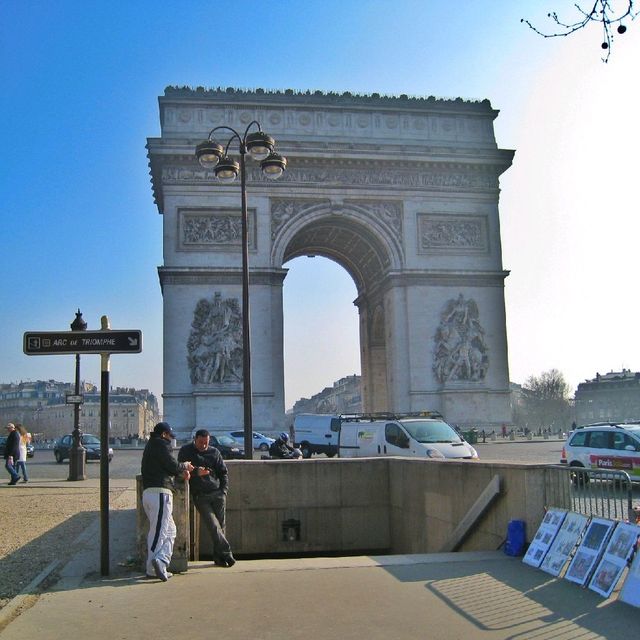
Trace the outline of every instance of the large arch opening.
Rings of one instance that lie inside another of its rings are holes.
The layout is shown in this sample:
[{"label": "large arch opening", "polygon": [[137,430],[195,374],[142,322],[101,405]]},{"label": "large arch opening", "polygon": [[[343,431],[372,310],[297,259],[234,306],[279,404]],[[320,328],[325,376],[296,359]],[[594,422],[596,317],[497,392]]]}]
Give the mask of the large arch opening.
[{"label": "large arch opening", "polygon": [[[305,272],[303,284],[297,282],[299,273],[285,277],[283,296],[284,304],[284,349],[285,405],[288,410],[299,397],[294,389],[304,389],[303,397],[310,397],[342,377],[361,372],[360,408],[364,410],[387,410],[388,399],[383,282],[399,259],[383,229],[373,224],[365,224],[358,218],[362,211],[333,207],[328,209],[321,205],[311,215],[295,217],[274,244],[276,254],[281,256],[283,266]],[[292,378],[303,376],[304,385],[294,383]],[[347,354],[346,362],[340,367],[341,351]],[[294,319],[296,312],[303,319]],[[328,405],[326,410],[337,410]],[[309,257],[315,260],[311,267]],[[314,270],[313,264],[322,265]]]},{"label": "large arch opening", "polygon": [[342,377],[350,375],[360,375],[361,367],[359,348],[360,343],[358,310],[353,303],[357,296],[357,290],[354,280],[342,266],[333,260],[319,255],[312,258],[302,257],[292,259],[285,264],[288,270],[283,289],[285,409],[289,410],[300,398],[309,398]]}]

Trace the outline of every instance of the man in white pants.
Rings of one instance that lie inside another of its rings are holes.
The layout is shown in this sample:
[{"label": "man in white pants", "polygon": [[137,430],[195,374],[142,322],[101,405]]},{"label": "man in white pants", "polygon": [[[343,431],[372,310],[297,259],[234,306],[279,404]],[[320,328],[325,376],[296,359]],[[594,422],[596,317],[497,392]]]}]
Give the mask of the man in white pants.
[{"label": "man in white pants", "polygon": [[165,582],[173,575],[166,570],[171,560],[176,533],[176,527],[172,516],[173,500],[173,477],[182,475],[186,482],[190,477],[190,473],[194,468],[190,461],[179,462],[171,455],[171,441],[175,437],[168,423],[161,422],[156,425],[143,453],[141,467],[143,486],[142,504],[150,523],[147,541],[146,575],[150,577],[155,576]]}]

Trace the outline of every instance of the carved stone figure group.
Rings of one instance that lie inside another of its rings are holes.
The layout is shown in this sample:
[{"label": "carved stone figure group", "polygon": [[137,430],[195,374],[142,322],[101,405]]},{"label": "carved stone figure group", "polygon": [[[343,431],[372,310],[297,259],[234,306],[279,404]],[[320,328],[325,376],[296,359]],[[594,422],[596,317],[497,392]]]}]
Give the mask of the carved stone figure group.
[{"label": "carved stone figure group", "polygon": [[437,380],[441,383],[454,380],[479,381],[485,378],[489,363],[486,344],[484,336],[484,331],[480,324],[477,303],[471,299],[465,300],[461,293],[458,298],[448,302],[441,316],[441,321],[435,336],[435,353],[433,369]]},{"label": "carved stone figure group", "polygon": [[201,299],[196,306],[191,332],[187,346],[190,375],[192,384],[209,384],[242,381],[242,329],[241,316],[237,299],[231,298],[223,300],[220,293],[216,291],[213,300]]}]

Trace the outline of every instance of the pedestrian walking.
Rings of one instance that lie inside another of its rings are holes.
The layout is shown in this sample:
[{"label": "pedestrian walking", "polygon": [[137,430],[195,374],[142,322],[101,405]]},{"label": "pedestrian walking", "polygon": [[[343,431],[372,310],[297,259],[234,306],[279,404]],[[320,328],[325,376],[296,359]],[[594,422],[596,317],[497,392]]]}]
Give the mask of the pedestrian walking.
[{"label": "pedestrian walking", "polygon": [[8,423],[6,427],[8,435],[5,445],[4,457],[5,463],[5,467],[11,478],[8,484],[13,485],[17,484],[19,477],[15,469],[15,465],[19,458],[19,443],[20,439],[18,431],[13,423]]},{"label": "pedestrian walking", "polygon": [[165,583],[172,575],[167,569],[171,560],[177,529],[172,515],[173,501],[174,477],[182,475],[186,482],[194,468],[190,461],[178,462],[171,453],[171,442],[175,437],[168,422],[161,422],[156,424],[144,449],[141,465],[143,488],[142,504],[149,521],[149,530],[147,538],[147,549],[146,572],[148,577],[156,576]]},{"label": "pedestrian walking", "polygon": [[214,447],[210,446],[210,433],[204,429],[196,430],[193,442],[183,446],[178,453],[178,461],[190,460],[195,468],[189,481],[190,490],[194,505],[201,517],[204,524],[211,536],[213,544],[213,557],[215,564],[219,566],[230,567],[236,563],[225,533],[226,505],[226,498],[228,490],[228,471],[225,463],[219,451]]},{"label": "pedestrian walking", "polygon": [[20,471],[22,471],[23,482],[28,482],[27,470],[26,466],[27,458],[27,446],[31,440],[31,434],[27,432],[27,429],[21,424],[19,424],[15,427],[19,434],[19,455],[18,460],[14,463],[14,468],[19,478],[20,474]]}]

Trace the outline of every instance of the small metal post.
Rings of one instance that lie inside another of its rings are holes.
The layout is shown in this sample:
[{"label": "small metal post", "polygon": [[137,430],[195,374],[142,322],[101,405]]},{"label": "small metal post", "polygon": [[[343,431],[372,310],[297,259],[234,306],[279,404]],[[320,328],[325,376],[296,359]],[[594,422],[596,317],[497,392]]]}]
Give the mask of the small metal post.
[{"label": "small metal post", "polygon": [[[100,413],[100,440],[101,444],[100,461],[100,510],[101,532],[101,576],[109,576],[109,462],[108,457],[109,443],[108,439],[109,407],[109,381],[110,357],[108,353],[103,353],[101,357],[101,390]],[[101,329],[106,330],[110,329],[109,321],[107,316],[101,316]]]}]

